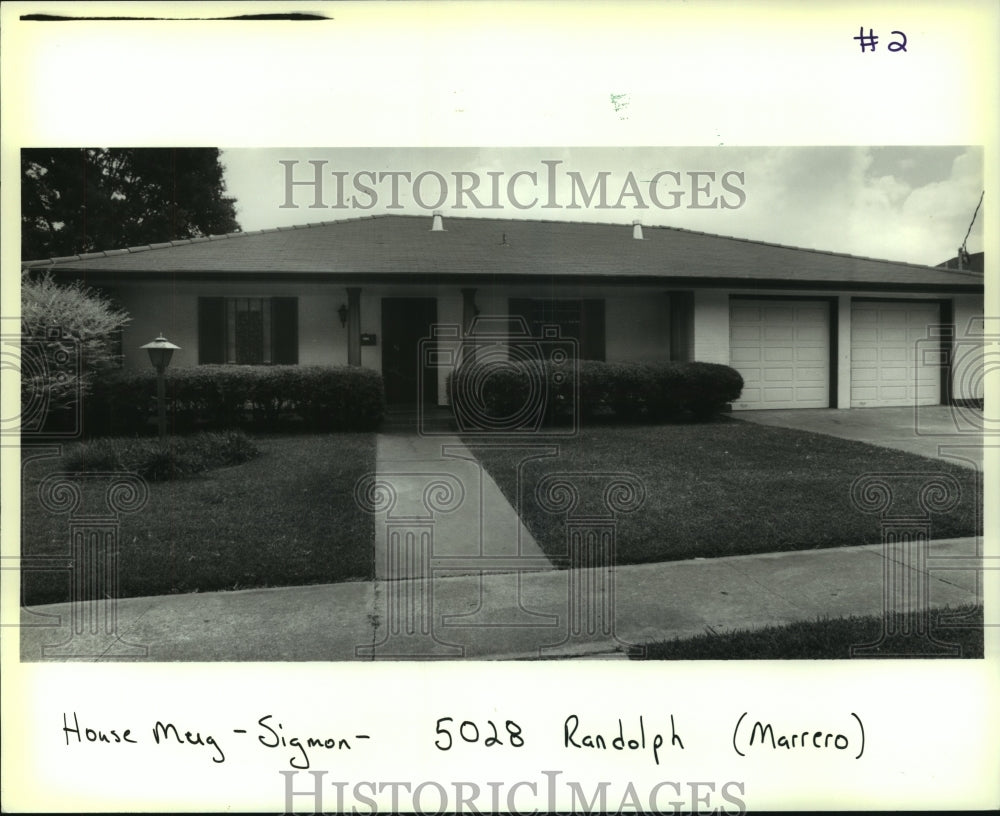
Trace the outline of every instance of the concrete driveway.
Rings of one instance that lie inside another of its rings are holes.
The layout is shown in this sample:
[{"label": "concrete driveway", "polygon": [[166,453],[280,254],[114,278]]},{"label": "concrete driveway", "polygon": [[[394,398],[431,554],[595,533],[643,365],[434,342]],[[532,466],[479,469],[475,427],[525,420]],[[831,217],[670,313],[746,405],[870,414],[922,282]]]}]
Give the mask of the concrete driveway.
[{"label": "concrete driveway", "polygon": [[899,450],[971,468],[981,468],[983,459],[981,426],[983,417],[981,409],[939,406],[838,409],[790,409],[738,411],[731,414],[734,418],[772,426],[799,429]]}]

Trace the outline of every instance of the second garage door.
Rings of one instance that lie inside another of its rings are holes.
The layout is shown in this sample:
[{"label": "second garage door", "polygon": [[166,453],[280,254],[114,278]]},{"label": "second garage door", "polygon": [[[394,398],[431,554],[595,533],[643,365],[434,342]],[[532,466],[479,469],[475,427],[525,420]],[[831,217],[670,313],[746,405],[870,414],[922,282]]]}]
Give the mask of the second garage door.
[{"label": "second garage door", "polygon": [[917,341],[928,336],[928,327],[941,324],[940,307],[936,302],[876,301],[855,301],[852,306],[851,327],[851,407],[877,407],[940,404],[941,369],[933,360],[925,360],[918,353]]},{"label": "second garage door", "polygon": [[830,342],[829,305],[823,301],[733,299],[730,308],[730,363],[744,377],[744,388],[740,400],[733,405],[735,409],[793,408],[825,408],[830,406]]}]

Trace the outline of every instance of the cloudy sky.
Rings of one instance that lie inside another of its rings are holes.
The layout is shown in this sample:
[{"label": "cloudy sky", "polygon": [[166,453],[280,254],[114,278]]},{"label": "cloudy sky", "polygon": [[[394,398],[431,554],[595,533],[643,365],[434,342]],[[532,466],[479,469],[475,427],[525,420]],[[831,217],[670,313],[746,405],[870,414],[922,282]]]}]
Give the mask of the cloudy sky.
[{"label": "cloudy sky", "polygon": [[[933,265],[953,256],[963,241],[983,188],[983,159],[981,147],[918,147],[610,148],[436,148],[238,149],[223,151],[228,193],[236,198],[240,225],[247,230],[391,213],[428,215],[436,208],[448,216],[541,219],[662,225],[859,255]],[[982,251],[983,214],[980,210],[967,243],[970,252]],[[297,184],[289,191],[286,181],[313,181],[316,165],[319,161],[322,183],[318,208],[314,184]],[[476,197],[458,195],[455,173],[463,173],[461,184]],[[590,191],[597,183],[596,194],[587,206],[579,185]],[[599,207],[601,178],[606,186],[605,207]],[[395,201],[389,174],[398,173]]]}]

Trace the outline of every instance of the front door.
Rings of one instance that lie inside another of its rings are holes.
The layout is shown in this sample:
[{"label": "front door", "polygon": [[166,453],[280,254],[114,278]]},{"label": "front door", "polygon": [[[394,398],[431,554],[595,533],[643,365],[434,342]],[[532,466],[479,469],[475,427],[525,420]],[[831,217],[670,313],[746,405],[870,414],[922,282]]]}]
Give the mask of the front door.
[{"label": "front door", "polygon": [[[382,370],[387,404],[392,405],[415,405],[419,402],[435,404],[437,400],[437,369],[422,366],[420,341],[431,336],[431,327],[436,321],[436,298],[382,298]],[[422,368],[424,376],[420,377]]]}]

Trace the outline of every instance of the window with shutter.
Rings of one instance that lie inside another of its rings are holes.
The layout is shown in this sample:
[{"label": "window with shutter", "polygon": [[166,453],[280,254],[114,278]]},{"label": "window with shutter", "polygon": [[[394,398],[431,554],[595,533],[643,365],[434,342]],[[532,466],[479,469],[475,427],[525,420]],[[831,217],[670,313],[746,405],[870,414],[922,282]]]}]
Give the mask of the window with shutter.
[{"label": "window with shutter", "polygon": [[603,299],[542,299],[510,298],[508,307],[510,314],[523,317],[527,322],[533,337],[540,337],[543,326],[558,326],[562,337],[577,340],[580,359],[605,360],[605,304]]},{"label": "window with shutter", "polygon": [[249,298],[199,297],[198,338],[199,364],[224,363],[246,365],[279,364],[298,364],[297,297]]}]

